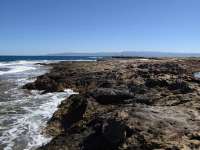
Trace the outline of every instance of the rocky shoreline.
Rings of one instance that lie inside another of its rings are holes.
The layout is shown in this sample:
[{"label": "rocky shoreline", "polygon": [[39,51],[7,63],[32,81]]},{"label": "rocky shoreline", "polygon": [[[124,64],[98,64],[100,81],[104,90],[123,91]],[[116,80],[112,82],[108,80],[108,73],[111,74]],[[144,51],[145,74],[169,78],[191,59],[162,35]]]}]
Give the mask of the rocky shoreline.
[{"label": "rocky shoreline", "polygon": [[115,58],[93,62],[61,62],[57,64],[51,64],[52,68],[49,73],[38,77],[34,83],[29,83],[23,87],[30,90],[35,89],[45,91],[42,93],[53,92],[58,92],[68,88],[72,89],[80,94],[70,96],[59,105],[58,109],[48,122],[45,132],[54,137],[49,143],[37,149],[40,150],[111,150],[178,150],[200,149],[200,80],[194,77],[194,73],[200,71],[200,59],[194,58],[187,59],[181,58],[145,59],[134,59]]}]

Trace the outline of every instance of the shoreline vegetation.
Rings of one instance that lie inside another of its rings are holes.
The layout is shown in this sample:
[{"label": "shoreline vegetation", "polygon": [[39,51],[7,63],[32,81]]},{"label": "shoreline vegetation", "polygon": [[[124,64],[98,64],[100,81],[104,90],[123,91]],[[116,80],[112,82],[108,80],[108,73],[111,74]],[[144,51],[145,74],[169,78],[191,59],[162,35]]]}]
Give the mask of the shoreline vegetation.
[{"label": "shoreline vegetation", "polygon": [[103,59],[91,62],[63,62],[51,64],[52,69],[47,73],[38,77],[35,82],[26,84],[23,88],[31,90],[35,89],[45,91],[42,93],[55,92],[59,92],[69,88],[80,94],[72,95],[61,103],[56,111],[48,122],[45,131],[46,134],[53,136],[53,139],[45,145],[41,146],[38,150],[110,150],[155,150],[153,149],[165,150],[200,149],[200,79],[194,77],[194,73],[200,72],[200,59],[196,58],[130,58],[119,57],[115,58]]}]

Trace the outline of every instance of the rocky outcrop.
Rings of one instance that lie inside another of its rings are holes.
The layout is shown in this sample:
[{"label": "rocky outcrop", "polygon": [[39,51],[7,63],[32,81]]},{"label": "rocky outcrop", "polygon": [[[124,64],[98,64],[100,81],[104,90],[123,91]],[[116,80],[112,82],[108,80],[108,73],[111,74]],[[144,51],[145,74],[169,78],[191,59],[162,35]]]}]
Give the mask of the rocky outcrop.
[{"label": "rocky outcrop", "polygon": [[82,119],[85,112],[87,108],[87,100],[84,96],[78,95],[71,95],[68,99],[67,101],[63,101],[61,105],[60,104],[60,109],[57,110],[52,117],[48,122],[48,125],[47,132],[52,135],[57,135],[63,132],[65,132],[73,125]]},{"label": "rocky outcrop", "polygon": [[82,149],[85,150],[99,150],[106,149],[104,150],[118,149],[119,146],[124,142],[126,138],[130,137],[132,134],[132,133],[131,129],[122,122],[114,119],[95,119],[90,122],[89,125],[94,131],[95,132],[91,134],[85,138],[82,145]]},{"label": "rocky outcrop", "polygon": [[148,87],[153,88],[157,86],[160,87],[165,87],[169,86],[169,84],[166,80],[160,79],[162,80],[158,79],[153,79],[149,78],[145,81],[145,85]]},{"label": "rocky outcrop", "polygon": [[182,94],[185,94],[193,91],[190,87],[188,83],[187,82],[183,82],[178,81],[174,82],[173,83],[169,85],[169,89],[172,90],[177,90],[175,91],[179,90]]},{"label": "rocky outcrop", "polygon": [[134,98],[134,94],[133,94],[127,89],[121,89],[105,88],[98,88],[93,91],[92,90],[90,95],[95,99],[95,100],[101,104],[105,104],[103,105],[110,104],[120,104],[124,103],[128,100],[132,98]]},{"label": "rocky outcrop", "polygon": [[37,78],[36,82],[25,85],[24,88],[42,90],[45,92],[56,92],[61,91],[66,88],[71,88],[80,93],[77,95],[73,95],[62,102],[48,123],[45,131],[54,137],[49,143],[39,148],[41,150],[53,150],[57,149],[64,150],[140,150],[181,150],[200,149],[200,117],[200,81],[193,76],[193,72],[200,71],[200,61],[197,59],[144,59],[121,59],[111,59],[94,62],[63,62],[56,64],[52,64],[52,70],[48,73]]},{"label": "rocky outcrop", "polygon": [[23,88],[27,89],[31,89],[29,90],[34,89],[42,90],[44,91],[43,93],[53,92],[58,91],[56,92],[60,92],[64,91],[64,85],[62,83],[58,82],[50,77],[45,75],[41,75],[43,76],[39,76],[36,81],[37,82],[31,83],[26,84]]}]

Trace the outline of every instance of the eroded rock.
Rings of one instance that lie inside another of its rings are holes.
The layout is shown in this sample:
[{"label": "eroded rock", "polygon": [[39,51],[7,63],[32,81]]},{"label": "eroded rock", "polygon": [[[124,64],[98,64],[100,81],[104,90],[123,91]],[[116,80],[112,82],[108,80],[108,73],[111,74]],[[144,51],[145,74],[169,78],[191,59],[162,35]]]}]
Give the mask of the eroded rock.
[{"label": "eroded rock", "polygon": [[54,113],[52,118],[48,121],[48,127],[46,128],[48,133],[52,135],[57,135],[65,131],[71,127],[72,125],[76,123],[82,119],[87,107],[87,100],[84,96],[75,94],[76,95],[72,95],[65,101],[59,106],[60,109]]},{"label": "eroded rock", "polygon": [[47,129],[50,134],[54,136],[53,140],[39,149],[47,150],[64,149],[75,150],[81,149],[88,150],[142,150],[165,150],[200,149],[200,143],[199,137],[200,129],[200,105],[199,101],[200,89],[200,81],[192,76],[194,72],[200,71],[200,61],[197,59],[187,59],[163,58],[161,59],[149,59],[145,60],[137,59],[115,59],[103,60],[95,62],[62,62],[57,64],[53,64],[52,70],[48,73],[37,78],[36,82],[25,85],[25,88],[43,90],[46,92],[52,92],[61,91],[66,88],[70,88],[74,89],[80,93],[80,95],[74,95],[62,102],[48,124]]},{"label": "eroded rock", "polygon": [[110,150],[114,149],[117,150],[118,148],[124,141],[129,135],[130,137],[132,133],[130,133],[131,131],[123,122],[112,119],[105,120],[98,119],[100,120],[93,120],[90,124],[95,131],[92,135],[91,133],[88,137],[87,136],[83,143],[83,150]]},{"label": "eroded rock", "polygon": [[99,88],[91,92],[91,96],[98,102],[101,104],[116,104],[125,103],[125,101],[130,99],[134,97],[133,93],[129,93],[131,92],[127,89],[120,89],[104,88]]}]

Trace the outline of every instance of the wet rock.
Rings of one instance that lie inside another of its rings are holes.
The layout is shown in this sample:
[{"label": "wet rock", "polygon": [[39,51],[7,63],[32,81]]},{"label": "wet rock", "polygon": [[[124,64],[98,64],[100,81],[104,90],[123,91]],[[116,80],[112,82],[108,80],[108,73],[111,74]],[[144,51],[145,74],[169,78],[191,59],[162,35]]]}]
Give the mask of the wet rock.
[{"label": "wet rock", "polygon": [[48,126],[46,129],[48,133],[52,135],[52,133],[55,135],[57,135],[63,131],[65,131],[70,128],[73,124],[81,120],[86,110],[87,106],[87,99],[83,96],[79,95],[75,94],[77,95],[72,95],[58,107],[60,107],[60,109],[54,113],[53,117],[48,121]]},{"label": "wet rock", "polygon": [[64,91],[65,88],[64,88],[63,84],[62,84],[58,82],[53,79],[51,79],[48,75],[45,75],[38,77],[36,81],[34,83],[30,83],[26,84],[23,88],[25,88],[31,90],[36,90],[34,89],[40,90],[44,90],[43,94],[44,93],[53,92],[60,92]]},{"label": "wet rock", "polygon": [[85,96],[76,95],[72,95],[72,97],[71,95],[69,99],[70,103],[69,101],[70,104],[68,109],[67,114],[63,115],[62,123],[65,129],[69,128],[72,125],[82,119],[84,113],[85,113],[87,106],[87,100],[83,97]]},{"label": "wet rock", "polygon": [[[52,141],[44,146],[39,147],[37,150],[76,150],[72,147],[69,148],[67,144],[68,144],[67,137],[64,135],[61,135],[57,137],[52,140],[50,140]],[[64,138],[62,137],[66,137],[66,138]]]}]

